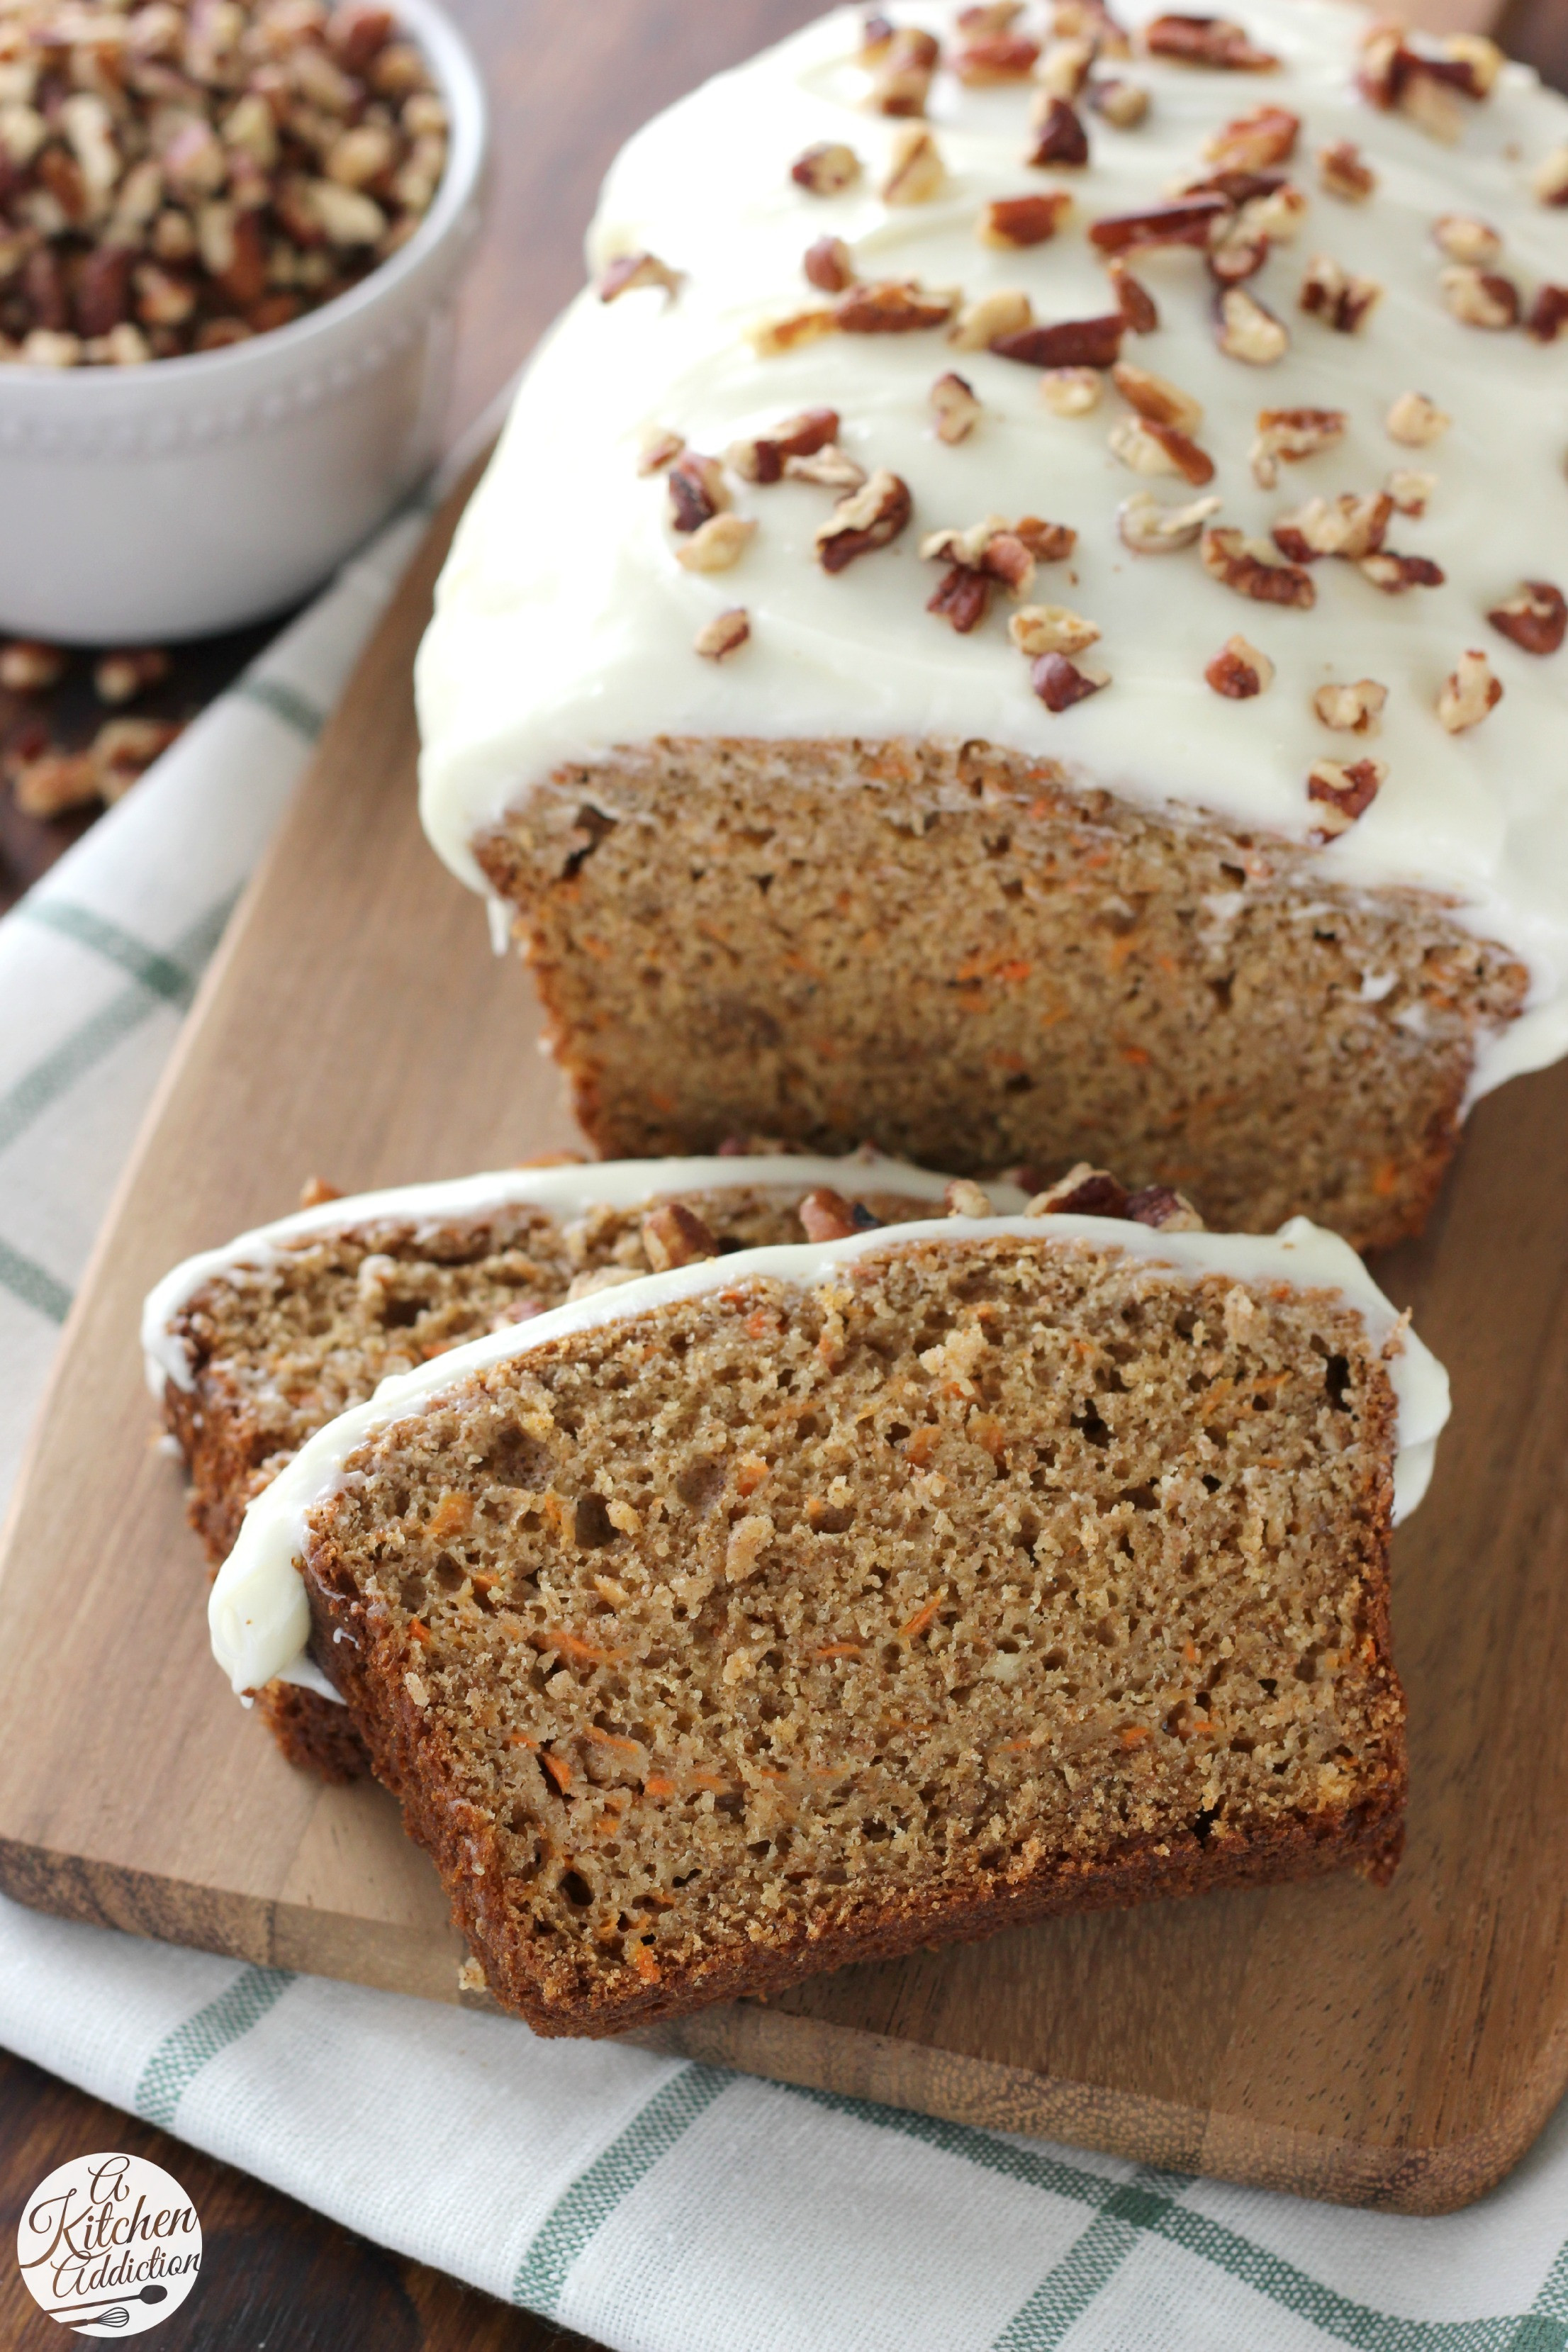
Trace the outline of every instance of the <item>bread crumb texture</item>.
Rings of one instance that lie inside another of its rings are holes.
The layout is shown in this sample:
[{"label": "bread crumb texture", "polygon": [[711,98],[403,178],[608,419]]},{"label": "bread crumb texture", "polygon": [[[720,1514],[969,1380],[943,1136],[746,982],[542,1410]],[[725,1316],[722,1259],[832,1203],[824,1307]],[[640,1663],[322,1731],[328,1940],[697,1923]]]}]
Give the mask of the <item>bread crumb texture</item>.
[{"label": "bread crumb texture", "polygon": [[495,1997],[544,2031],[600,2032],[785,1982],[817,1969],[1087,1905],[1360,1862],[1375,1874],[1392,1865],[1404,1791],[1403,1702],[1388,1654],[1386,1552],[1394,1400],[1357,1313],[1336,1296],[1187,1276],[1110,1248],[1002,1236],[889,1245],[806,1291],[756,1278],[563,1339],[468,1378],[351,1455],[341,1488],[310,1514],[305,1559],[318,1654],[342,1686],[414,1833],[431,1849]]}]

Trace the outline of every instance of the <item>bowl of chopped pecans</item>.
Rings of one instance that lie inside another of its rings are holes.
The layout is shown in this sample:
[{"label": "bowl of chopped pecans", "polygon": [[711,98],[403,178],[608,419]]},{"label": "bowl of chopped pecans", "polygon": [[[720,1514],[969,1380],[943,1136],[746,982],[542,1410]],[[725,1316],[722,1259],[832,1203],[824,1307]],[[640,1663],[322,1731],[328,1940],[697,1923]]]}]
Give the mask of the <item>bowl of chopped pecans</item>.
[{"label": "bowl of chopped pecans", "polygon": [[478,227],[487,129],[483,92],[469,51],[433,0],[352,0],[332,9],[320,0],[0,0],[0,631],[64,642],[136,642],[209,634],[284,609],[325,577],[415,484],[436,455],[449,370],[451,304]]}]

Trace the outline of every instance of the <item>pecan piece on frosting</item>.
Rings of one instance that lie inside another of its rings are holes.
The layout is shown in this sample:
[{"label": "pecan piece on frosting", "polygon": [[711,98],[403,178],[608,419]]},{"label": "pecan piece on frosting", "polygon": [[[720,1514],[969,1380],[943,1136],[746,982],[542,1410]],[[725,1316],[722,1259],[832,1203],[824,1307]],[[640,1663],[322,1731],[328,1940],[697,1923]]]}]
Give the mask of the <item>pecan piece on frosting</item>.
[{"label": "pecan piece on frosting", "polygon": [[1089,226],[1089,241],[1103,253],[1119,253],[1142,247],[1185,244],[1206,249],[1215,223],[1229,221],[1237,209],[1229,197],[1216,191],[1207,191],[1133,212],[1102,216]]},{"label": "pecan piece on frosting", "polygon": [[817,1243],[845,1239],[857,1233],[877,1230],[881,1223],[864,1202],[850,1200],[831,1187],[816,1187],[804,1197],[795,1211],[809,1240]]},{"label": "pecan piece on frosting", "polygon": [[1533,172],[1531,184],[1538,202],[1546,206],[1568,206],[1568,142],[1551,152]]},{"label": "pecan piece on frosting", "polygon": [[1440,691],[1436,709],[1441,725],[1450,733],[1462,732],[1479,724],[1501,698],[1504,691],[1501,681],[1495,676],[1484,652],[1473,648],[1461,655],[1456,670],[1447,677]]},{"label": "pecan piece on frosting", "polygon": [[731,444],[726,453],[726,463],[742,478],[754,483],[770,484],[784,478],[786,463],[792,457],[810,457],[836,442],[840,422],[837,411],[826,406],[806,410],[784,420],[770,433]]},{"label": "pecan piece on frosting", "polygon": [[910,124],[897,133],[889,172],[879,191],[885,205],[904,208],[930,202],[941,195],[946,184],[946,171],[939,150],[930,131],[921,125]]},{"label": "pecan piece on frosting", "polygon": [[[748,642],[751,634],[749,615],[744,607],[733,607],[721,612],[700,628],[693,641],[693,648],[700,656],[721,662]],[[714,1255],[711,1250],[700,1255]]]},{"label": "pecan piece on frosting", "polygon": [[1445,583],[1446,574],[1438,564],[1426,557],[1401,555],[1392,551],[1382,550],[1360,558],[1357,567],[1371,583],[1384,593],[1391,594],[1399,593],[1414,587],[1438,587]]},{"label": "pecan piece on frosting", "polygon": [[1097,43],[1092,37],[1078,36],[1054,40],[1034,67],[1034,79],[1038,87],[1051,96],[1070,101],[1078,100],[1087,82],[1097,55]]},{"label": "pecan piece on frosting", "polygon": [[1028,293],[1017,289],[998,289],[962,307],[947,338],[957,350],[974,351],[989,349],[996,337],[1022,330],[1032,323],[1033,310]]},{"label": "pecan piece on frosting", "polygon": [[976,39],[1007,32],[1023,12],[1023,0],[973,0],[973,4],[960,8],[955,21],[958,32],[966,38]]},{"label": "pecan piece on frosting", "polygon": [[1147,475],[1178,475],[1197,488],[1213,479],[1215,468],[1212,459],[1189,436],[1175,426],[1153,422],[1141,415],[1119,418],[1107,437],[1112,453],[1131,470]]},{"label": "pecan piece on frosting", "polygon": [[1533,340],[1544,343],[1554,342],[1568,328],[1568,287],[1543,283],[1539,289],[1524,321],[1525,331]]},{"label": "pecan piece on frosting", "polygon": [[1082,367],[1047,369],[1042,375],[1040,386],[1040,402],[1051,414],[1061,416],[1077,416],[1088,414],[1097,405],[1100,394],[1102,379],[1097,370]]},{"label": "pecan piece on frosting", "polygon": [[1319,806],[1319,814],[1314,837],[1324,844],[1348,830],[1373,803],[1388,772],[1384,762],[1367,757],[1348,764],[1331,760],[1318,760],[1309,772],[1307,785],[1309,799]]},{"label": "pecan piece on frosting", "polygon": [[822,142],[807,147],[791,166],[791,179],[809,193],[824,196],[840,194],[855,184],[861,175],[862,165],[854,150],[841,142]]},{"label": "pecan piece on frosting", "polygon": [[1542,581],[1523,582],[1517,592],[1487,613],[1491,625],[1526,653],[1543,656],[1557,653],[1568,633],[1568,601],[1554,584]]},{"label": "pecan piece on frosting", "polygon": [[1384,290],[1378,283],[1348,271],[1328,256],[1316,255],[1310,263],[1300,289],[1299,307],[1335,331],[1343,333],[1356,332]]},{"label": "pecan piece on frosting", "polygon": [[1432,233],[1436,244],[1449,259],[1460,263],[1482,266],[1499,257],[1502,250],[1502,237],[1492,226],[1471,215],[1449,213],[1439,215],[1434,224]]},{"label": "pecan piece on frosting", "polygon": [[1030,672],[1031,689],[1052,714],[1059,714],[1098,692],[1110,682],[1109,674],[1099,665],[1078,663],[1060,653],[1049,652],[1034,660]]},{"label": "pecan piece on frosting", "polygon": [[653,424],[645,428],[640,439],[637,469],[639,475],[646,477],[660,472],[680,456],[685,446],[684,436],[671,429]]},{"label": "pecan piece on frosting", "polygon": [[1321,723],[1332,730],[1369,736],[1377,733],[1389,689],[1379,681],[1364,678],[1350,683],[1329,682],[1317,688],[1313,696],[1314,711]]},{"label": "pecan piece on frosting", "polygon": [[1097,642],[1101,634],[1098,625],[1066,607],[1055,605],[1023,606],[1008,622],[1009,636],[1019,650],[1034,659],[1053,655],[1075,656]]},{"label": "pecan piece on frosting", "polygon": [[1073,199],[1067,190],[1056,190],[1015,197],[993,199],[984,206],[977,221],[977,234],[982,243],[997,248],[1026,248],[1051,239],[1072,208]]},{"label": "pecan piece on frosting", "polygon": [[1080,168],[1089,162],[1089,142],[1082,121],[1069,100],[1042,92],[1031,123],[1032,142],[1024,160],[1034,167]]},{"label": "pecan piece on frosting", "polygon": [[1157,554],[1180,551],[1194,544],[1210,516],[1219,511],[1222,502],[1218,496],[1210,496],[1179,507],[1165,507],[1148,491],[1140,491],[1121,503],[1117,511],[1118,532],[1123,543],[1135,554]]},{"label": "pecan piece on frosting", "polygon": [[1142,85],[1116,77],[1095,77],[1089,84],[1085,94],[1091,110],[1117,129],[1130,130],[1137,127],[1146,120],[1150,106],[1149,93]]},{"label": "pecan piece on frosting", "polygon": [[1215,339],[1223,353],[1250,365],[1271,365],[1279,361],[1289,347],[1289,334],[1280,319],[1239,285],[1221,288],[1215,303]]},{"label": "pecan piece on frosting", "polygon": [[889,117],[919,117],[924,114],[931,82],[941,55],[938,42],[930,33],[909,27],[894,30],[889,26],[888,37],[861,49],[862,59],[873,67],[873,81],[868,101],[873,110]]},{"label": "pecan piece on frosting", "polygon": [[1171,426],[1186,433],[1194,433],[1204,421],[1201,403],[1163,376],[1123,361],[1110,369],[1111,380],[1117,390],[1142,416],[1155,424]]},{"label": "pecan piece on frosting", "polygon": [[1459,138],[1465,122],[1461,97],[1479,101],[1489,97],[1503,61],[1501,51],[1486,37],[1458,34],[1420,50],[1412,45],[1400,24],[1374,23],[1363,37],[1357,83],[1364,98],[1382,110],[1401,111],[1429,135],[1450,144]]},{"label": "pecan piece on frosting", "polygon": [[1454,263],[1441,270],[1439,282],[1446,308],[1460,323],[1492,331],[1510,330],[1518,324],[1522,308],[1518,285],[1507,276],[1467,264]]},{"label": "pecan piece on frosting", "polygon": [[944,619],[959,634],[970,634],[986,617],[992,592],[992,583],[984,572],[961,563],[952,564],[926,604],[926,611]]},{"label": "pecan piece on frosting", "polygon": [[1279,464],[1301,462],[1337,442],[1344,433],[1349,417],[1344,410],[1302,407],[1259,410],[1257,421],[1258,434],[1249,456],[1254,480],[1263,488],[1271,489],[1277,486]]},{"label": "pecan piece on frosting", "polygon": [[1028,79],[1040,55],[1039,43],[1026,37],[1003,32],[970,37],[952,58],[952,68],[957,79],[968,87],[984,87]]},{"label": "pecan piece on frosting", "polygon": [[1016,331],[993,337],[989,348],[998,355],[1040,368],[1083,366],[1109,369],[1118,359],[1127,322],[1120,311],[1087,319],[1026,326]]},{"label": "pecan piece on frosting", "polygon": [[1144,42],[1149,54],[1199,68],[1229,71],[1268,71],[1279,68],[1279,58],[1254,47],[1244,26],[1224,17],[1172,13],[1154,17],[1144,29]]},{"label": "pecan piece on frosting", "polygon": [[950,446],[966,440],[979,420],[983,405],[966,379],[951,370],[934,381],[929,397],[935,418],[934,431],[937,438]]},{"label": "pecan piece on frosting", "polygon": [[1205,142],[1202,151],[1205,160],[1222,170],[1262,171],[1292,156],[1301,127],[1300,118],[1284,108],[1265,104],[1227,123]]},{"label": "pecan piece on frosting", "polygon": [[1416,392],[1407,392],[1398,396],[1390,408],[1385,420],[1385,429],[1393,439],[1405,446],[1427,446],[1441,437],[1449,428],[1452,419],[1425,395]]},{"label": "pecan piece on frosting", "polygon": [[905,281],[885,281],[850,289],[835,304],[833,316],[840,332],[871,334],[931,331],[945,324],[953,313],[954,297],[928,290]]},{"label": "pecan piece on frosting", "polygon": [[785,479],[800,480],[843,494],[859,488],[867,479],[866,469],[834,443],[829,443],[817,452],[809,455],[787,457],[784,461],[784,471]]},{"label": "pecan piece on frosting", "polygon": [[1377,174],[1365,161],[1359,147],[1353,142],[1342,140],[1323,146],[1318,152],[1320,183],[1324,192],[1346,203],[1360,203],[1370,197],[1377,186]]},{"label": "pecan piece on frosting", "polygon": [[1212,689],[1224,698],[1237,699],[1253,698],[1268,689],[1274,678],[1274,666],[1268,656],[1239,635],[1233,635],[1205,667],[1205,678]]},{"label": "pecan piece on frosting", "polygon": [[[1077,538],[1072,529],[1027,515],[1013,525],[995,514],[964,531],[949,528],[929,534],[921,542],[920,552],[924,561],[940,561],[1002,583],[1015,597],[1026,593],[1032,584],[1037,562],[1059,562],[1069,554]],[[929,609],[940,609],[935,599]]]},{"label": "pecan piece on frosting", "polygon": [[1239,529],[1215,526],[1204,530],[1200,550],[1205,570],[1223,584],[1250,600],[1308,610],[1315,604],[1316,589],[1308,571],[1281,558],[1268,541],[1248,539]]},{"label": "pecan piece on frosting", "polygon": [[740,560],[756,530],[755,522],[726,510],[710,517],[675,550],[677,560],[685,568],[698,572],[730,569]]},{"label": "pecan piece on frosting", "polygon": [[911,517],[912,500],[906,482],[887,468],[879,468],[859,489],[842,499],[816,531],[814,541],[821,566],[831,574],[840,572],[858,557],[887,545],[903,530]]},{"label": "pecan piece on frosting", "polygon": [[1129,1198],[1126,1189],[1110,1171],[1079,1161],[1053,1184],[1028,1200],[1023,1214],[1029,1217],[1071,1213],[1122,1220],[1126,1219]]},{"label": "pecan piece on frosting", "polygon": [[672,269],[651,253],[645,251],[623,256],[608,265],[596,283],[600,301],[607,304],[634,289],[656,286],[665,289],[668,300],[672,300],[683,279],[683,273]]},{"label": "pecan piece on frosting", "polygon": [[720,1250],[719,1241],[701,1215],[681,1202],[664,1202],[647,1213],[641,1221],[641,1235],[648,1265],[656,1271],[665,1271],[718,1256]]},{"label": "pecan piece on frosting", "polygon": [[856,283],[857,275],[851,248],[843,238],[825,235],[807,248],[803,257],[803,270],[807,281],[822,291],[836,295],[846,291]]},{"label": "pecan piece on frosting", "polygon": [[1118,306],[1129,330],[1137,334],[1149,334],[1158,330],[1160,316],[1155,299],[1121,256],[1112,256],[1108,262],[1108,272]]},{"label": "pecan piece on frosting", "polygon": [[838,322],[835,309],[829,307],[820,307],[758,323],[748,331],[750,342],[759,356],[775,356],[837,331]]},{"label": "pecan piece on frosting", "polygon": [[1384,489],[1393,502],[1394,510],[1412,518],[1422,517],[1436,485],[1437,478],[1432,474],[1411,469],[1398,468],[1390,472],[1384,483]]},{"label": "pecan piece on frosting", "polygon": [[667,478],[672,529],[680,533],[694,533],[710,518],[731,508],[732,502],[719,459],[686,450],[670,467]]},{"label": "pecan piece on frosting", "polygon": [[1318,496],[1276,522],[1271,534],[1281,553],[1293,562],[1308,563],[1321,556],[1333,556],[1355,562],[1380,551],[1394,507],[1391,493],[1382,491],[1362,495],[1343,493],[1331,500]]}]

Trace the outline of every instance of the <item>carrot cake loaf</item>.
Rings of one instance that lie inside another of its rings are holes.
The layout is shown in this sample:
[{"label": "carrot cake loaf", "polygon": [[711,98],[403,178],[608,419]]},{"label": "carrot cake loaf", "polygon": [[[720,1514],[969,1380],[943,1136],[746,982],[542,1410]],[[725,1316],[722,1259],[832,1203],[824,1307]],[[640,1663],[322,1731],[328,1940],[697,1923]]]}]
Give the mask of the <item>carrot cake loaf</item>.
[{"label": "carrot cake loaf", "polygon": [[605,1152],[699,1150],[750,1127],[826,1150],[873,1132],[887,1149],[966,1171],[1084,1157],[1189,1192],[1211,1224],[1264,1230],[1301,1211],[1367,1246],[1418,1227],[1474,1098],[1568,1048],[1568,602],[1563,413],[1568,356],[1568,107],[1483,38],[1407,35],[1326,0],[1247,0],[1234,19],[1089,0],[947,8],[910,0],[888,21],[843,9],[686,99],[636,137],[612,169],[589,244],[594,280],[538,354],[448,561],[418,667],[425,822],[434,845],[521,940],[582,1122]]},{"label": "carrot cake loaf", "polygon": [[[142,1337],[150,1385],[190,1471],[189,1514],[215,1570],[228,1552],[247,1505],[316,1429],[373,1394],[378,1385],[485,1332],[521,1322],[582,1292],[710,1255],[835,1231],[844,1215],[884,1223],[931,1214],[942,1203],[946,1179],[865,1151],[835,1160],[750,1151],[695,1160],[516,1169],[326,1201],[184,1262],[158,1285],[144,1305]],[[331,1687],[308,1660],[259,1695],[264,1713],[290,1759],[336,1778],[369,1769],[367,1754]],[[998,1205],[1025,1205],[1016,1188],[995,1187]]]},{"label": "carrot cake loaf", "polygon": [[1447,1407],[1446,1378],[1341,1240],[1299,1219],[1272,1237],[1206,1234],[1174,1195],[1130,1201],[1110,1178],[1082,1168],[1015,1217],[964,1186],[949,1218],[708,1259],[595,1292],[406,1372],[312,1436],[251,1506],[209,1601],[216,1656],[242,1694],[312,1657],[340,1692],[413,1836],[430,1850],[491,1991],[541,2032],[606,2032],[832,1967],[1072,1909],[1356,1866],[1381,1880],[1397,1856],[1405,1779],[1403,1700],[1388,1648],[1389,1525],[1419,1497]]}]

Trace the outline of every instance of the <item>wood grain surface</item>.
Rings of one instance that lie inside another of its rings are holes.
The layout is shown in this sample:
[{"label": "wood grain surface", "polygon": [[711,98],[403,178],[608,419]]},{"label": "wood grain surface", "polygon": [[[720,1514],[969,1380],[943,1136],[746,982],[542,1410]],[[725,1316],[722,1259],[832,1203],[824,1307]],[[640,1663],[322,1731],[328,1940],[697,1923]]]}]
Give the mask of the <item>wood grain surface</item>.
[{"label": "wood grain surface", "polygon": [[[579,279],[578,252],[598,175],[622,137],[659,103],[816,12],[810,0],[730,0],[725,8],[694,8],[677,0],[602,0],[591,14],[526,0],[447,0],[479,52],[492,100],[497,163],[489,226],[459,315],[454,432],[479,413]],[[0,2059],[0,2231],[12,2227],[26,2189],[56,2161],[104,2144],[163,2157],[207,2209],[216,2189],[248,2301],[224,2302],[223,2266],[212,2262],[201,2294],[168,2329],[170,2346],[268,2344],[293,2352],[367,2337],[425,2352],[565,2352],[570,2340],[412,2264],[400,2264],[238,2174],[211,2164],[18,2062]],[[1500,25],[1505,45],[1562,87],[1568,84],[1568,8],[1562,0],[1510,0]],[[1484,1914],[1466,1931],[1537,1976],[1562,1917],[1528,1929],[1509,1917],[1506,1893],[1496,1880]],[[6,826],[1,887],[34,878],[81,828],[73,820],[58,827]],[[1490,1835],[1480,1761],[1490,1723],[1479,1697],[1463,1710],[1458,1796],[1471,1792],[1471,1834]],[[1549,1158],[1557,1147],[1558,1088],[1537,1079],[1518,1089],[1518,1150]],[[23,2347],[58,2341],[0,2264],[0,2342]],[[1241,1969],[1220,1969],[1187,2020],[1194,2042],[1215,2042],[1214,2011],[1231,1999]],[[1489,1215],[1485,1167],[1475,1172],[1493,1117],[1484,1112],[1467,1153],[1458,1188],[1477,1216]],[[1529,1353],[1519,1384],[1530,1398],[1555,1301],[1538,1301],[1526,1319]],[[1471,1552],[1459,1525],[1446,1547],[1458,1572],[1485,1582],[1488,1547]],[[1501,1485],[1515,1434],[1505,1394],[1490,1417]],[[1555,1532],[1521,1498],[1523,1521],[1507,1538],[1539,1546]],[[1484,1356],[1458,1382],[1461,1412],[1489,1385]],[[1401,1556],[1398,1633],[1409,1651],[1411,1568]],[[1507,1598],[1495,1595],[1464,1637],[1478,1645]],[[1510,2147],[1534,2127],[1536,2099],[1502,2133]],[[922,2009],[918,1981],[912,1981],[891,2021]],[[1429,1734],[1417,1713],[1416,1770],[1424,1778]],[[1452,1453],[1426,1517],[1445,1511]],[[1541,1876],[1547,1879],[1562,1860],[1548,1840],[1540,1852]],[[1424,1307],[1427,1333],[1455,1358],[1455,1338],[1435,1328]],[[1424,1899],[1428,1915],[1453,1896],[1447,1883]],[[389,2304],[386,2282],[402,2278],[402,2305]],[[1417,1259],[1407,1269],[1413,1289],[1430,1270]],[[1310,2038],[1315,2010],[1308,2001],[1298,2032]],[[1469,1301],[1478,1313],[1489,1305],[1484,1282]],[[1468,1340],[1465,1312],[1452,1318],[1459,1341]],[[1514,1840],[1529,1845],[1528,1808]],[[1502,1217],[1512,1202],[1507,1187],[1494,1205]],[[1448,1999],[1441,1973],[1431,1990]],[[1544,2074],[1563,2071],[1553,2052]]]}]

